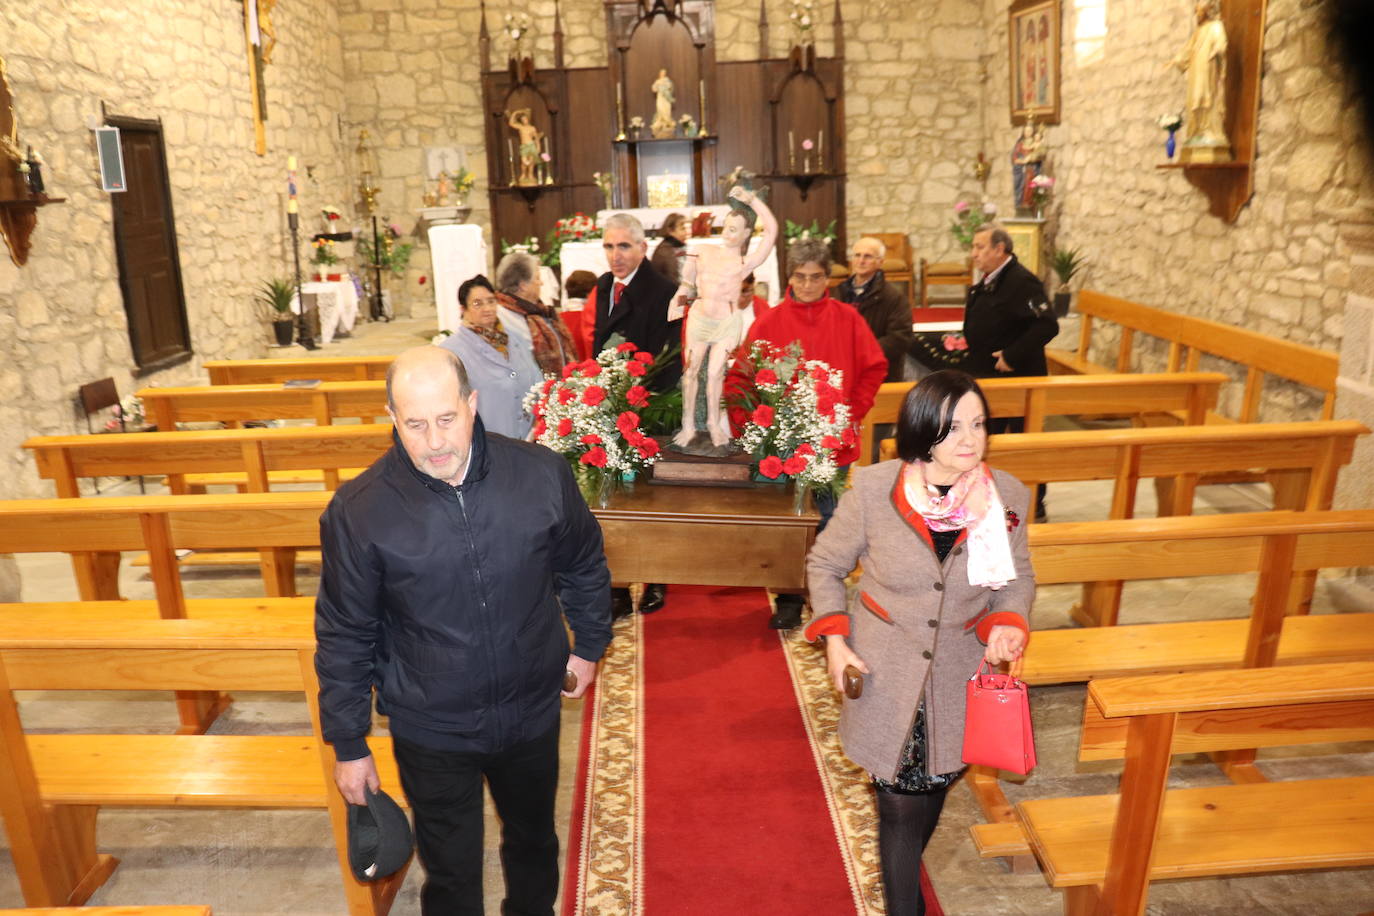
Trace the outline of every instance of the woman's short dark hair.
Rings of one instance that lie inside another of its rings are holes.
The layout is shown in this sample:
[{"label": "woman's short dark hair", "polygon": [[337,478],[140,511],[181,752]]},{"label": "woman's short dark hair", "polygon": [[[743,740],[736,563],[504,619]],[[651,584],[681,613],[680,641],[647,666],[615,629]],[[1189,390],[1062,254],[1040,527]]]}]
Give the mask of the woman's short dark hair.
[{"label": "woman's short dark hair", "polygon": [[491,283],[484,275],[479,274],[460,284],[458,292],[458,301],[461,307],[466,308],[469,295],[474,288],[485,288],[494,295],[496,292]]},{"label": "woman's short dark hair", "polygon": [[569,298],[585,299],[596,285],[597,276],[589,270],[575,270],[567,278],[565,282],[565,289]]},{"label": "woman's short dark hair", "polygon": [[952,369],[935,372],[925,377],[909,391],[903,401],[898,418],[896,437],[898,455],[904,461],[930,461],[932,448],[945,439],[951,429],[955,407],[964,396],[971,392],[976,393],[983,406],[984,416],[990,418],[991,414],[986,398],[974,377],[964,372]]},{"label": "woman's short dark hair", "polygon": [[688,221],[688,217],[684,214],[679,212],[673,212],[665,219],[660,228],[660,236],[665,236],[677,230],[679,226]]}]

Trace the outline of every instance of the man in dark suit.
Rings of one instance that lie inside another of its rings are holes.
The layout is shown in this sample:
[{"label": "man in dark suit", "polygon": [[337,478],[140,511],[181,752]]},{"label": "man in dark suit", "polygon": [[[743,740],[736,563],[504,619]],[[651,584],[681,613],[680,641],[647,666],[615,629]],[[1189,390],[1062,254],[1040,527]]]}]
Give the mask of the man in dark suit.
[{"label": "man in dark suit", "polygon": [[981,281],[970,288],[965,308],[964,333],[968,346],[963,369],[979,377],[1048,375],[1044,347],[1058,332],[1058,323],[1041,280],[1015,258],[1011,237],[1000,225],[990,224],[980,228],[973,237],[971,253],[974,268],[981,272]]},{"label": "man in dark suit", "polygon": [[[681,315],[669,315],[678,286],[657,272],[646,260],[647,247],[642,224],[630,214],[616,213],[603,223],[603,246],[610,269],[598,279],[595,295],[595,326],[592,354],[599,353],[614,334],[657,356],[665,349],[677,345],[681,339]],[[663,367],[650,382],[649,387],[657,392],[669,390],[678,384],[681,374],[681,360],[676,358]],[[663,607],[666,596],[666,585],[650,583],[645,586],[639,609],[643,613],[651,613]],[[632,605],[628,588],[612,588],[612,614],[617,618],[631,613]]]},{"label": "man in dark suit", "polygon": [[[1014,256],[1012,239],[1001,225],[987,224],[974,233],[971,250],[973,265],[981,274],[980,282],[971,287],[965,306],[964,333],[968,348],[962,368],[978,377],[1019,376],[1040,376],[1048,374],[1044,347],[1058,332],[1058,322],[1040,279]],[[991,418],[988,424],[989,434],[1024,432],[1024,418]],[[1044,502],[1045,485],[1039,484],[1036,493],[1036,522],[1046,521]]]},{"label": "man in dark suit", "polygon": [[[647,249],[643,227],[637,219],[629,214],[617,213],[608,218],[603,226],[603,248],[611,269],[598,279],[596,287],[596,306],[593,354],[601,352],[612,335],[618,335],[657,357],[665,348],[679,344],[681,335],[681,315],[668,316],[678,286],[654,270],[646,258]],[[656,375],[650,386],[655,391],[666,391],[676,386],[681,374],[681,361],[675,360]]]}]

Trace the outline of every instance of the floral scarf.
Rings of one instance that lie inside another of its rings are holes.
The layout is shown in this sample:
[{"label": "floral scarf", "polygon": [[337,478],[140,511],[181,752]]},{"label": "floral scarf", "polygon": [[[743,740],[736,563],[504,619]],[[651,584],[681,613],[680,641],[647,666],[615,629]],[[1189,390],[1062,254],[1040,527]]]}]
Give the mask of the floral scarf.
[{"label": "floral scarf", "polygon": [[482,327],[464,322],[464,326],[484,340],[499,352],[504,357],[508,357],[509,341],[509,335],[498,326],[491,328]]},{"label": "floral scarf", "polygon": [[503,293],[497,293],[498,300],[508,309],[525,316],[529,327],[534,358],[540,370],[546,374],[560,374],[565,365],[576,360],[576,352],[570,332],[558,313],[551,307],[529,301]]},{"label": "floral scarf", "polygon": [[903,483],[907,501],[923,518],[930,529],[936,531],[967,530],[969,546],[968,574],[970,585],[998,590],[1016,577],[1005,519],[1006,512],[990,471],[984,462],[962,474],[943,497],[936,487],[926,482],[924,462],[916,461],[905,465]]}]

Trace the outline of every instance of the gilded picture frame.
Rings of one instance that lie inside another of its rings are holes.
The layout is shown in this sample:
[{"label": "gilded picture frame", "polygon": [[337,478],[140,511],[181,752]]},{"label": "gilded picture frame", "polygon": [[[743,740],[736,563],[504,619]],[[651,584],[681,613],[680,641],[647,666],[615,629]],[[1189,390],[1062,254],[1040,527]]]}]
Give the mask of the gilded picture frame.
[{"label": "gilded picture frame", "polygon": [[1061,0],[1014,0],[1009,11],[1009,65],[1010,111],[1012,124],[1021,125],[1031,115],[1039,124],[1056,124],[1060,123]]}]

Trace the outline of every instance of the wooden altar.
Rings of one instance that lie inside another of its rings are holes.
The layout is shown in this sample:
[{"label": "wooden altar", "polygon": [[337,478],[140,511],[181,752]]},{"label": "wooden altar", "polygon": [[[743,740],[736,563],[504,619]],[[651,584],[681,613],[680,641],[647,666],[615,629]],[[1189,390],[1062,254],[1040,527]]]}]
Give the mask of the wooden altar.
[{"label": "wooden altar", "polygon": [[[553,66],[538,67],[532,57],[509,58],[495,70],[484,5],[479,41],[493,242],[545,237],[559,218],[580,211],[589,215],[605,207],[605,198],[592,177],[596,171],[612,175],[612,205],[618,209],[649,206],[649,178],[662,175],[685,176],[687,201],[682,210],[725,201],[719,178],[739,166],[757,174],[756,184],[769,187],[767,202],[781,222],[836,224],[836,254],[843,255],[846,238],[844,186],[846,159],[844,131],[843,17],[837,0],[832,15],[834,58],[818,58],[813,45],[791,47],[786,57],[770,57],[767,12],[760,7],[758,59],[718,63],[715,56],[714,0],[605,0],[609,65],[592,68],[565,66],[560,7],[555,2]],[[548,175],[537,184],[518,185],[518,168],[507,114],[529,107],[533,125],[549,139]],[[655,110],[651,84],[664,69],[675,85],[674,118],[690,115],[702,134],[655,139],[649,128]],[[638,115],[646,125],[637,135],[628,125]]]}]

